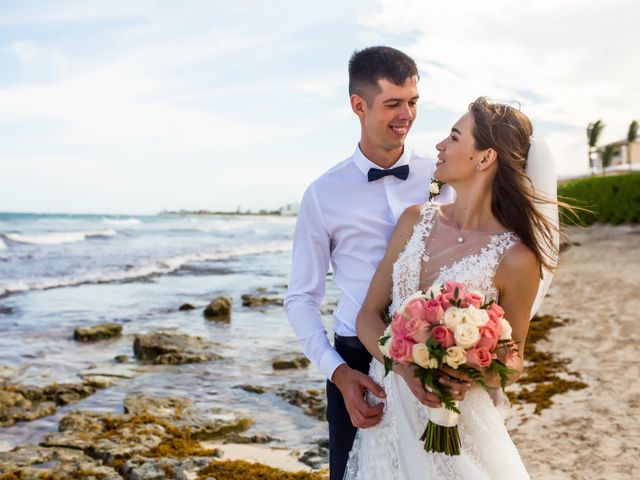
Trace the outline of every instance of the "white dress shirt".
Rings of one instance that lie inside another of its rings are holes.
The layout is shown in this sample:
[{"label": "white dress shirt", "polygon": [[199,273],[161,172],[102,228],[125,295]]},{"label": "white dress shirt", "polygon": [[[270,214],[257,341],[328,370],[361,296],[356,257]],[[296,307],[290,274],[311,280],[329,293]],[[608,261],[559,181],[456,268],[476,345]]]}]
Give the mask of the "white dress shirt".
[{"label": "white dress shirt", "polygon": [[[353,155],[335,166],[314,181],[304,193],[299,209],[293,242],[292,267],[285,304],[288,319],[301,343],[305,354],[329,380],[338,366],[345,362],[330,343],[319,312],[319,306],[325,294],[326,275],[331,264],[334,273],[333,278],[342,294],[333,316],[333,330],[339,336],[355,336],[355,322],[374,273],[385,252],[390,237],[400,216],[408,206],[425,202],[428,197],[428,187],[435,168],[435,160],[416,155],[406,147],[401,157],[391,168],[409,164],[410,172],[406,181],[391,175],[368,183],[369,168],[380,168],[365,157],[358,146]],[[444,203],[451,195],[447,188],[438,199]]]}]

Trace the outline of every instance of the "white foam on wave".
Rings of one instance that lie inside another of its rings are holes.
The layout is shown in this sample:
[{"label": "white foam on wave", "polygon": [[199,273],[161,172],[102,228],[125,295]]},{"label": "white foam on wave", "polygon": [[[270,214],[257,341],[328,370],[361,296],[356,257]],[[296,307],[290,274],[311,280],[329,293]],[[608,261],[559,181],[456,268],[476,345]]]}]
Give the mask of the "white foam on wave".
[{"label": "white foam on wave", "polygon": [[127,226],[138,225],[142,223],[139,219],[135,218],[119,219],[115,219],[105,218],[104,220],[103,218],[103,223],[116,226]]},{"label": "white foam on wave", "polygon": [[5,243],[3,242],[1,238],[0,239],[0,250],[4,250],[8,248],[7,247]]},{"label": "white foam on wave", "polygon": [[193,263],[216,260],[224,260],[239,256],[267,253],[274,253],[290,251],[292,247],[292,241],[273,241],[271,242],[227,248],[220,251],[171,257],[145,265],[141,265],[123,271],[119,270],[111,272],[102,272],[91,274],[78,278],[55,278],[32,282],[15,282],[0,286],[0,295],[22,292],[32,290],[44,290],[54,288],[74,286],[89,284],[107,283],[172,273],[188,263]]},{"label": "white foam on wave", "polygon": [[16,233],[10,233],[4,234],[5,238],[16,243],[20,243],[38,245],[56,245],[83,241],[91,237],[109,237],[117,235],[116,230],[111,228],[102,230],[71,232],[55,232],[38,234],[24,235]]}]

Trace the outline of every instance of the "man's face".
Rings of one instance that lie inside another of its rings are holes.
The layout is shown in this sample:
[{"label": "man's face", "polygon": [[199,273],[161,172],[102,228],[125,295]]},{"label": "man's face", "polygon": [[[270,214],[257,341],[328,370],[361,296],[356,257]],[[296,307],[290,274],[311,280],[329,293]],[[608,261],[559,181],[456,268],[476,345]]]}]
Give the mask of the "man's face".
[{"label": "man's face", "polygon": [[382,149],[388,151],[402,149],[407,135],[417,114],[417,102],[418,98],[417,77],[411,77],[401,87],[385,79],[378,80],[380,91],[372,100],[370,105],[364,102],[362,115],[360,116],[362,123],[362,143],[361,147],[365,150],[377,150]]}]

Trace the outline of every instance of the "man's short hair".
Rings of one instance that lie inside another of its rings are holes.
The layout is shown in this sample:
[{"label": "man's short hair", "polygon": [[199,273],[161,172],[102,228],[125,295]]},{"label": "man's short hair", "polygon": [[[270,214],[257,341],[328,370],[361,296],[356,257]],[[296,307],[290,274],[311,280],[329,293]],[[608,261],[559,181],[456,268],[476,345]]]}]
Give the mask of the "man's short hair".
[{"label": "man's short hair", "polygon": [[353,53],[349,61],[349,95],[356,94],[364,98],[369,106],[375,95],[381,91],[377,80],[385,79],[399,86],[403,85],[411,77],[419,77],[415,61],[404,53],[394,48],[383,46],[373,46]]}]

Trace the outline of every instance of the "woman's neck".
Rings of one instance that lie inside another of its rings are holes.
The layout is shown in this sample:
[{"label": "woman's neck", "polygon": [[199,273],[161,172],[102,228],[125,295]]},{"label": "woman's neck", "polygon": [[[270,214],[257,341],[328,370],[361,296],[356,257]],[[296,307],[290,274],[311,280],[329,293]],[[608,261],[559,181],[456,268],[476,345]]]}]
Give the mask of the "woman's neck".
[{"label": "woman's neck", "polygon": [[467,186],[455,188],[457,195],[455,202],[446,207],[443,212],[448,222],[451,226],[460,230],[493,231],[501,229],[503,227],[493,214],[491,206],[492,198],[490,185],[475,185]]}]

